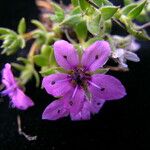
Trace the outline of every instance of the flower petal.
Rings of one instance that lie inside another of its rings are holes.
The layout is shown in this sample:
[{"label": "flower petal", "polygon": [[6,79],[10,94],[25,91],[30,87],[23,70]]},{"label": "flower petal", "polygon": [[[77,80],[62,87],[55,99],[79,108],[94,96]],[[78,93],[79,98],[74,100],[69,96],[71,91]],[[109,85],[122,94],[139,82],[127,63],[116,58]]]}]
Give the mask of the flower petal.
[{"label": "flower petal", "polygon": [[108,75],[96,74],[97,75],[93,75],[91,81],[92,84],[89,85],[89,89],[93,96],[100,99],[109,100],[119,99],[125,96],[126,94],[125,88],[124,87],[119,80],[112,76]]},{"label": "flower petal", "polygon": [[57,63],[62,67],[67,70],[69,70],[75,68],[79,63],[79,59],[78,54],[76,50],[73,46],[72,44],[68,43],[69,42],[62,40],[60,40],[54,43],[54,52]]},{"label": "flower petal", "polygon": [[72,115],[71,116],[71,120],[75,121],[80,120],[90,120],[90,116],[91,116],[89,108],[89,103],[85,101],[82,109],[78,114]]},{"label": "flower petal", "polygon": [[125,56],[126,59],[134,62],[139,62],[140,60],[141,59],[137,56],[138,55],[134,53],[129,51],[126,51]]},{"label": "flower petal", "polygon": [[83,106],[84,96],[84,92],[80,87],[76,87],[76,88],[71,90],[66,94],[64,98],[65,100],[65,106],[68,110],[69,108],[70,114],[70,115],[74,115],[80,112],[80,111]]},{"label": "flower petal", "polygon": [[90,71],[94,71],[100,67],[102,67],[106,62],[107,61],[111,51],[110,47],[108,42],[104,41],[98,41],[96,42],[86,49],[82,57],[81,63],[83,66],[84,67],[88,70]]},{"label": "flower petal", "polygon": [[135,52],[135,51],[139,50],[141,46],[140,45],[140,44],[136,42],[134,38],[131,39],[131,43],[128,47],[128,50],[131,51]]},{"label": "flower petal", "polygon": [[124,55],[124,49],[119,48],[117,49],[112,53],[112,57],[115,58],[119,58]]},{"label": "flower petal", "polygon": [[90,109],[91,113],[96,114],[94,113],[98,113],[103,106],[105,102],[105,100],[94,97],[92,100],[92,102],[90,104]]},{"label": "flower petal", "polygon": [[42,115],[42,119],[51,120],[56,120],[66,116],[68,116],[69,112],[68,110],[64,108],[64,101],[60,99],[61,100],[56,100],[47,106]]},{"label": "flower petal", "polygon": [[46,89],[47,93],[48,93],[56,97],[61,96],[62,96],[69,91],[72,87],[71,83],[68,81],[70,80],[67,74],[57,73],[59,74],[54,74],[44,77],[42,82],[42,86]]},{"label": "flower petal", "polygon": [[8,63],[7,63],[2,71],[2,82],[6,87],[7,88],[8,88],[13,85],[17,83],[16,82],[15,79],[11,70],[11,65]]},{"label": "flower petal", "polygon": [[32,106],[34,106],[34,104],[32,100],[27,96],[24,94],[22,90],[18,89],[17,88],[11,97],[12,101],[11,101],[14,107],[15,107],[22,110],[26,110],[28,108]]}]

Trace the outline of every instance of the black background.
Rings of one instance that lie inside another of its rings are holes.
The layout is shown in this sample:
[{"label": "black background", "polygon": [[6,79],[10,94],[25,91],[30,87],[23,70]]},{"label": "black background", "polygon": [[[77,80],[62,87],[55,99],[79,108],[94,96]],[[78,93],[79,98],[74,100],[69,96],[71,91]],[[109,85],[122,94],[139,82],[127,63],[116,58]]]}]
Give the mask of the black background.
[{"label": "black background", "polygon": [[[12,149],[21,150],[31,149],[44,150],[51,150],[74,149],[78,150],[83,149],[99,149],[103,150],[108,149],[114,149],[118,148],[122,150],[128,148],[146,150],[150,148],[150,126],[149,122],[150,118],[150,78],[150,46],[149,42],[139,42],[143,45],[138,53],[141,61],[138,63],[129,62],[130,72],[126,73],[110,73],[120,79],[125,86],[128,94],[126,97],[118,101],[107,102],[99,114],[93,116],[90,121],[78,122],[72,122],[68,117],[55,122],[45,121],[41,120],[41,115],[46,106],[54,99],[47,94],[44,90],[34,88],[34,80],[27,85],[27,93],[35,102],[36,106],[23,112],[9,108],[9,102],[7,98],[1,98],[0,107],[0,150],[14,150]],[[0,26],[16,30],[17,24],[21,17],[25,17],[27,20],[29,29],[33,28],[30,23],[30,19],[38,18],[38,11],[33,0],[0,0]],[[29,134],[38,136],[37,140],[29,142],[22,136],[18,135],[17,130],[16,117],[18,113],[21,115],[23,130]],[[0,56],[0,68],[2,68],[5,63],[16,59],[13,57],[8,57]],[[122,33],[121,29],[115,26],[113,33]],[[118,5],[122,1],[113,1]]]}]

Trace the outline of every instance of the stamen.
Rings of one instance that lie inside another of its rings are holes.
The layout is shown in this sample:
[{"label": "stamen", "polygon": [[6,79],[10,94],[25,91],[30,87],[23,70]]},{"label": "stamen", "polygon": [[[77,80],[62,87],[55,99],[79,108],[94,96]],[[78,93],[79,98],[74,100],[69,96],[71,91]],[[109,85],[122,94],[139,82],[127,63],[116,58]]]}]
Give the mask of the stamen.
[{"label": "stamen", "polygon": [[101,87],[94,83],[90,81],[88,81],[90,84],[99,89],[101,89]]},{"label": "stamen", "polygon": [[71,80],[71,78],[68,78],[66,79],[55,81],[54,80],[50,82],[52,83],[50,84],[55,85],[53,84],[58,83],[65,82]]},{"label": "stamen", "polygon": [[77,85],[72,95],[71,99],[73,99],[74,98],[78,88],[78,85]]}]

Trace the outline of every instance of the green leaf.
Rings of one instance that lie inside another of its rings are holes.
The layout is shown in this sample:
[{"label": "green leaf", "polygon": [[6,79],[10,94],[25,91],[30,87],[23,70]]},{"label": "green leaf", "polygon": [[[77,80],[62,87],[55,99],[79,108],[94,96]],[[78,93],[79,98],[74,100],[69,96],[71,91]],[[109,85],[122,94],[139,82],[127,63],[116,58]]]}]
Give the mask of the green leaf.
[{"label": "green leaf", "polygon": [[41,54],[46,57],[48,58],[50,56],[52,49],[52,47],[48,45],[43,45],[41,49]]},{"label": "green leaf", "polygon": [[19,23],[18,28],[18,33],[21,34],[25,33],[26,31],[26,23],[24,18],[22,18]]},{"label": "green leaf", "polygon": [[109,68],[102,68],[97,70],[92,74],[106,74],[109,70]]},{"label": "green leaf", "polygon": [[106,22],[105,20],[105,31],[106,33],[110,33],[112,28],[112,21],[111,20],[107,20]]},{"label": "green leaf", "polygon": [[128,13],[128,17],[131,19],[133,19],[137,17],[139,14],[140,16],[140,14],[145,6],[147,2],[147,0],[144,1],[140,3]]},{"label": "green leaf", "polygon": [[93,0],[93,1],[97,6],[101,7],[103,4],[103,0]]},{"label": "green leaf", "polygon": [[103,0],[103,4],[106,5],[113,6],[113,4],[108,0]]},{"label": "green leaf", "polygon": [[79,6],[76,7],[72,10],[70,14],[71,16],[79,14],[81,14],[81,10]]},{"label": "green leaf", "polygon": [[18,61],[20,61],[24,63],[25,64],[29,64],[31,62],[27,59],[22,57],[18,57],[17,60]]},{"label": "green leaf", "polygon": [[51,14],[50,18],[54,21],[59,22],[62,22],[63,21],[65,17],[64,14],[64,10],[57,4],[53,2],[51,2],[52,6],[54,7],[54,11],[55,15],[52,16]]},{"label": "green leaf", "polygon": [[31,20],[32,24],[36,25],[35,26],[43,31],[47,31],[46,30],[45,26],[39,21],[37,20],[32,19],[34,20]]},{"label": "green leaf", "polygon": [[41,67],[43,66],[47,66],[49,63],[47,59],[47,58],[42,55],[35,55],[33,59],[34,59],[34,61],[36,64],[37,65]]},{"label": "green leaf", "polygon": [[2,34],[8,34],[17,35],[15,32],[9,29],[5,28],[0,28],[0,34],[4,35]]},{"label": "green leaf", "polygon": [[80,14],[76,14],[78,15],[73,15],[66,18],[61,24],[67,24],[73,26],[77,24],[81,21],[82,21],[82,15]]},{"label": "green leaf", "polygon": [[26,67],[17,63],[11,63],[12,66],[19,71],[23,71],[25,68]]},{"label": "green leaf", "polygon": [[32,78],[33,74],[33,68],[32,64],[27,64],[25,67],[25,68],[21,73],[20,77],[19,77],[22,84],[24,85]]},{"label": "green leaf", "polygon": [[54,74],[56,70],[54,69],[56,68],[52,68],[45,70],[40,72],[40,73],[42,76],[46,76],[52,74]]},{"label": "green leaf", "polygon": [[78,0],[71,0],[71,2],[74,7],[78,6]]},{"label": "green leaf", "polygon": [[100,18],[101,18],[100,14],[94,14],[94,15],[87,18],[86,22],[87,28],[90,33],[94,35],[98,35],[100,32],[100,25],[99,27],[100,23]]},{"label": "green leaf", "polygon": [[20,48],[24,49],[23,48],[25,47],[26,43],[24,39],[22,38],[20,38]]},{"label": "green leaf", "polygon": [[137,6],[137,3],[132,3],[132,4],[125,6],[121,11],[123,15],[127,15],[131,10]]},{"label": "green leaf", "polygon": [[104,6],[100,9],[102,17],[104,20],[112,19],[110,18],[114,16],[113,15],[117,12],[118,8],[119,7],[111,6]]},{"label": "green leaf", "polygon": [[59,67],[56,67],[52,68],[45,68],[41,71],[40,72],[41,75],[44,76],[45,76],[59,72],[66,73],[67,73],[63,68]]},{"label": "green leaf", "polygon": [[85,0],[78,0],[79,5],[82,11],[86,11],[90,8],[90,4]]},{"label": "green leaf", "polygon": [[87,31],[86,22],[84,21],[82,21],[78,23],[75,27],[75,31],[79,40],[81,41],[85,41],[87,37]]}]

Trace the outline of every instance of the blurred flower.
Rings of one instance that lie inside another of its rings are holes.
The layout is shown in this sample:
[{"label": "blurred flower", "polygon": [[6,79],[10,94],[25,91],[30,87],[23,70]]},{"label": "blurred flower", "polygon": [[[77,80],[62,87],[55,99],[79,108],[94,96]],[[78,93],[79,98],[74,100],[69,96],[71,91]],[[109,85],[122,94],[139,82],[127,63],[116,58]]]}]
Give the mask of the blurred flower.
[{"label": "blurred flower", "polygon": [[11,70],[11,65],[7,63],[6,65],[5,63],[5,67],[2,72],[2,82],[6,87],[6,89],[0,93],[3,95],[8,95],[11,99],[12,108],[13,107],[15,107],[22,110],[26,110],[29,107],[33,106],[34,104],[32,100],[27,96],[24,93],[19,87],[17,84],[16,80],[15,79]]},{"label": "blurred flower", "polygon": [[128,64],[127,66],[126,62],[128,60],[135,62],[139,62],[140,60],[140,59],[135,52],[140,48],[140,44],[137,43],[133,37],[129,36],[126,37],[116,36],[117,35],[113,36],[113,38],[115,49],[112,53],[112,58],[117,59],[118,63],[119,63],[119,67],[124,68],[128,68]]},{"label": "blurred flower", "polygon": [[72,120],[85,120],[90,119],[91,112],[93,114],[98,113],[101,108],[106,100],[110,100],[119,99],[125,96],[126,94],[124,87],[119,80],[111,76],[102,74],[94,74],[96,70],[104,65],[108,59],[111,51],[108,42],[104,41],[98,41],[93,44],[84,51],[81,61],[75,49],[71,43],[70,45],[67,41],[61,40],[54,43],[54,52],[57,63],[68,72],[68,74],[60,73],[54,74],[44,77],[42,84],[48,93],[56,97],[60,97],[60,99],[56,100],[47,106],[42,116],[43,119],[54,120],[70,115]]}]

